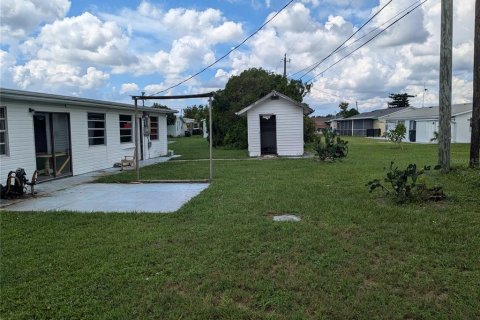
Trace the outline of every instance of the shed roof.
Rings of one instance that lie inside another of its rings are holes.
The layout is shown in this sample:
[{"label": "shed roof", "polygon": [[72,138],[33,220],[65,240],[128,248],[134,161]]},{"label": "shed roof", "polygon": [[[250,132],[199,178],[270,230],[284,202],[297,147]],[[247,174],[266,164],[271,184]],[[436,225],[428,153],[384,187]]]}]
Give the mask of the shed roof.
[{"label": "shed roof", "polygon": [[[130,104],[107,101],[102,100],[90,99],[68,96],[42,93],[19,90],[0,88],[0,100],[4,101],[6,100],[15,101],[38,102],[45,102],[58,105],[85,107],[100,107],[108,109],[125,110],[133,111],[134,107]],[[170,114],[177,113],[178,111],[166,108],[138,107],[138,111],[145,111],[163,114]]]},{"label": "shed roof", "polygon": [[[414,108],[398,113],[385,116],[383,118],[387,120],[398,120],[421,119],[435,119],[439,118],[439,106],[430,106],[432,107]],[[456,116],[462,114],[468,113],[472,111],[472,103],[465,103],[463,104],[458,104],[452,105],[452,116]]]},{"label": "shed roof", "polygon": [[237,112],[236,111],[236,115],[241,115],[246,114],[246,112],[255,107],[261,104],[267,100],[270,99],[281,98],[288,101],[297,106],[303,108],[303,113],[306,115],[311,114],[314,110],[309,107],[305,104],[294,100],[289,97],[274,90],[268,94],[247,107]]},{"label": "shed roof", "polygon": [[396,108],[389,108],[374,110],[369,112],[365,112],[346,118],[334,119],[337,121],[357,120],[368,119],[377,119],[379,118],[387,115],[396,113],[404,110],[412,108],[413,107],[398,107]]}]

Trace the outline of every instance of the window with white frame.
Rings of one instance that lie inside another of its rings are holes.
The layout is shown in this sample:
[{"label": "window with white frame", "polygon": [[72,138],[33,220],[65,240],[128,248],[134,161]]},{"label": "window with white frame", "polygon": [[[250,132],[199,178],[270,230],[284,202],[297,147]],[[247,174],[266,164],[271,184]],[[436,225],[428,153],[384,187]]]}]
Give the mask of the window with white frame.
[{"label": "window with white frame", "polygon": [[123,143],[128,143],[133,141],[132,136],[132,116],[130,115],[119,115],[120,136],[120,142]]},{"label": "window with white frame", "polygon": [[0,155],[6,155],[8,150],[8,146],[7,141],[8,140],[7,133],[8,133],[7,128],[7,122],[6,107],[2,106],[1,108],[0,106]]},{"label": "window with white frame", "polygon": [[88,135],[89,145],[106,145],[106,127],[105,114],[97,113],[88,113]]},{"label": "window with white frame", "polygon": [[159,122],[158,117],[154,116],[152,117],[150,117],[150,140],[157,140],[159,139],[158,132]]}]

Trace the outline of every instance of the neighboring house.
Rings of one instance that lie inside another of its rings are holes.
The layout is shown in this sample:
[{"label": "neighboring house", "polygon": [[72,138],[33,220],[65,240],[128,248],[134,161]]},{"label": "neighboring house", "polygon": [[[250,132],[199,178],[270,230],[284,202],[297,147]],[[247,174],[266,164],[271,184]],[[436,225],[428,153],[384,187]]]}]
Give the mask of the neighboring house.
[{"label": "neighboring house", "polygon": [[315,127],[315,131],[319,132],[322,130],[330,127],[330,120],[332,120],[332,117],[315,117],[311,118],[313,119]]},{"label": "neighboring house", "polygon": [[331,119],[326,121],[327,124],[332,130],[337,131],[338,127],[338,120],[343,119],[343,117],[337,117],[339,116],[332,118]]},{"label": "neighboring house", "polygon": [[271,154],[282,156],[301,156],[304,154],[303,117],[314,111],[306,105],[296,101],[276,91],[273,91],[264,97],[235,114],[247,117],[248,135],[248,146],[249,156],[254,157]]},{"label": "neighboring house", "polygon": [[[125,156],[133,156],[135,148],[134,119],[134,109],[132,105],[127,104],[65,96],[6,89],[0,89],[0,179],[6,179],[8,172],[19,167],[24,168],[29,175],[38,169],[39,181],[80,174],[111,167]],[[167,154],[167,131],[166,118],[167,114],[177,112],[173,110],[139,107],[137,121],[139,133],[139,151],[141,159],[153,158]]]},{"label": "neighboring house", "polygon": [[[402,123],[406,126],[407,132],[406,141],[429,143],[435,137],[435,132],[438,132],[439,122],[439,106],[433,106],[435,107],[413,108],[394,114],[383,116],[381,120],[386,121],[388,130],[394,129],[397,123]],[[452,105],[451,132],[451,138],[453,143],[470,143],[471,133],[472,103],[460,104]]]},{"label": "neighboring house", "polygon": [[187,131],[191,134],[189,135],[198,135],[202,133],[202,131],[200,127],[200,124],[195,119],[189,118],[184,118],[184,120],[186,124],[187,129],[185,130]]},{"label": "neighboring house", "polygon": [[174,124],[170,125],[169,126],[168,124],[167,131],[168,136],[175,137],[181,137],[185,136],[185,131],[187,130],[187,126],[183,118],[184,117],[177,116]]},{"label": "neighboring house", "polygon": [[361,113],[348,118],[337,118],[332,120],[335,124],[336,130],[340,135],[351,136],[357,136],[378,137],[382,136],[387,129],[385,120],[382,120],[381,117],[403,111],[412,107],[399,107],[397,108],[392,108],[380,109],[368,112]]}]

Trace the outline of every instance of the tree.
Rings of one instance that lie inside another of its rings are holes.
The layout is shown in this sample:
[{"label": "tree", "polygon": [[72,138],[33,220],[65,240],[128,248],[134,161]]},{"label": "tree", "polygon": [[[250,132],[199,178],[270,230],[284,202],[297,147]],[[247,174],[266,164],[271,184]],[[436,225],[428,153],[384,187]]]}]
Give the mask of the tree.
[{"label": "tree", "polygon": [[399,93],[395,94],[391,93],[393,94],[389,94],[389,98],[393,101],[388,102],[388,103],[389,108],[406,107],[410,107],[409,98],[415,97],[414,95],[410,95],[407,93]]},{"label": "tree", "polygon": [[352,108],[348,109],[349,105],[349,103],[347,102],[340,102],[339,107],[341,112],[337,113],[337,116],[340,116],[344,118],[348,118],[355,115],[359,114],[359,112],[354,108]]},{"label": "tree", "polygon": [[[174,114],[169,113],[168,115],[167,113],[167,125],[174,125],[176,121],[176,115]],[[157,103],[154,103],[152,107],[155,108],[163,109],[167,109],[171,110],[165,105],[162,105]]]},{"label": "tree", "polygon": [[354,108],[351,108],[346,112],[345,117],[346,118],[348,118],[358,114],[360,113]]},{"label": "tree", "polygon": [[348,110],[349,104],[350,103],[346,102],[342,101],[344,102],[340,102],[339,106],[337,107],[339,107],[341,111],[338,114],[341,116],[345,116],[345,114],[346,114]]},{"label": "tree", "polygon": [[247,123],[246,118],[235,115],[235,113],[248,106],[274,90],[283,94],[301,103],[303,98],[310,90],[310,85],[303,84],[302,81],[286,79],[280,75],[269,72],[262,69],[253,68],[243,71],[239,76],[232,76],[226,84],[225,89],[217,91],[212,102],[213,112],[213,146],[226,146],[243,149],[248,146],[247,135]]},{"label": "tree", "polygon": [[313,119],[307,116],[304,116],[304,141],[307,142],[313,142],[315,137],[315,123]]},{"label": "tree", "polygon": [[206,119],[208,116],[208,108],[207,106],[199,105],[200,106],[195,105],[194,106],[190,106],[186,107],[183,111],[184,117],[193,119],[199,122],[203,119]]}]

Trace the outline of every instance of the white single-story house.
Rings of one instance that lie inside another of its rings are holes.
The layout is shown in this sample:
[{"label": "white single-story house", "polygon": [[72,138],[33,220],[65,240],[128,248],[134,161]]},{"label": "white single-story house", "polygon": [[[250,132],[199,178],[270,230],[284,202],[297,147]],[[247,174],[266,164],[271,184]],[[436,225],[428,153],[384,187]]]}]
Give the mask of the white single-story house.
[{"label": "white single-story house", "polygon": [[177,112],[173,110],[139,107],[136,123],[134,120],[134,106],[128,104],[81,98],[8,89],[1,88],[0,93],[0,177],[3,184],[9,172],[23,167],[29,176],[38,169],[40,181],[81,174],[111,167],[125,156],[134,156],[135,140],[134,127],[139,129],[139,152],[141,160],[167,155],[167,127],[166,118],[167,114]]},{"label": "white single-story house", "polygon": [[263,155],[274,154],[280,156],[302,156],[304,153],[304,116],[314,112],[307,105],[294,100],[276,91],[273,91],[264,97],[235,114],[247,117],[248,135],[248,149],[250,157],[255,157]]},{"label": "white single-story house", "polygon": [[174,124],[170,125],[169,126],[168,124],[167,131],[168,136],[175,137],[181,137],[185,136],[185,131],[187,130],[187,126],[183,118],[184,117],[177,116]]},{"label": "white single-story house", "polygon": [[[412,142],[430,143],[435,141],[431,141],[435,136],[435,132],[438,132],[439,124],[439,106],[414,108],[393,114],[387,115],[381,118],[387,122],[387,130],[394,129],[397,123],[403,123],[406,127],[407,131],[406,140]],[[469,143],[471,138],[472,103],[465,103],[452,105],[451,130],[451,139],[452,143]]]}]

